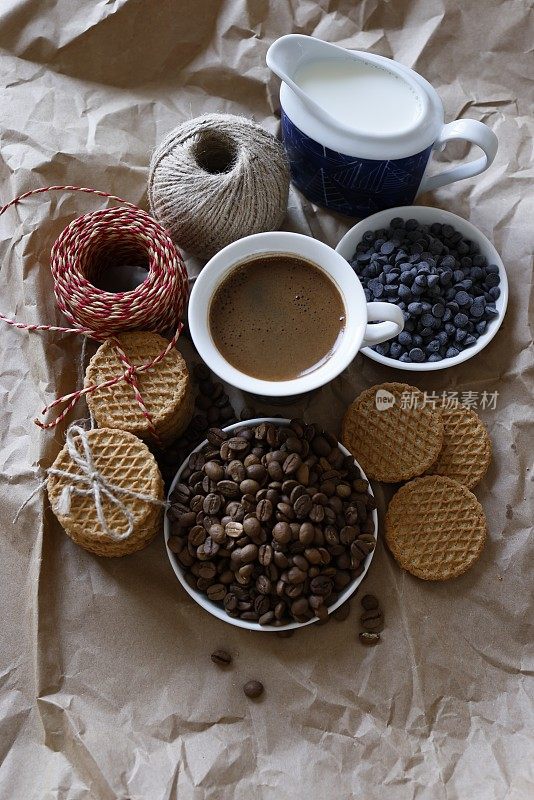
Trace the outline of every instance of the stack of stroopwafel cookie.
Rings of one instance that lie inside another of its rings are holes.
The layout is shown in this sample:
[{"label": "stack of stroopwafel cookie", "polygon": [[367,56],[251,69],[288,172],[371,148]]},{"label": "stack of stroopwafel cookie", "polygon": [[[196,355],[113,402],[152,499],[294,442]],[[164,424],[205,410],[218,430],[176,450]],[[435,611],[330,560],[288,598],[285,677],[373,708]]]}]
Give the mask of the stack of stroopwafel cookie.
[{"label": "stack of stroopwafel cookie", "polygon": [[481,554],[486,538],[486,521],[482,507],[470,490],[484,477],[491,460],[491,444],[486,428],[473,410],[460,403],[448,409],[428,402],[423,392],[407,384],[386,383],[369,388],[361,393],[346,411],[342,427],[342,442],[352,453],[370,478],[388,483],[409,482],[399,489],[390,502],[385,521],[385,531],[387,544],[400,566],[420,578],[427,580],[444,580],[458,576],[471,567]]},{"label": "stack of stroopwafel cookie", "polygon": [[107,340],[100,346],[88,365],[85,380],[86,399],[96,427],[89,431],[77,425],[69,427],[65,446],[48,472],[47,487],[52,509],[68,535],[85,549],[102,556],[120,556],[129,554],[146,546],[161,528],[163,511],[163,480],[156,461],[146,444],[162,448],[181,435],[191,420],[194,404],[189,374],[184,359],[171,342],[152,332],[132,332],[118,335]]},{"label": "stack of stroopwafel cookie", "polygon": [[[136,373],[135,378],[141,403],[137,400],[134,386],[124,379],[111,386],[101,385],[125,373],[126,368],[114,339],[108,339],[99,348],[90,361],[86,371],[85,386],[96,385],[100,387],[87,394],[88,406],[99,427],[117,428],[128,431],[148,442],[164,446],[181,435],[188,425],[193,414],[194,400],[190,378],[184,359],[176,348],[172,348],[163,359],[146,371]],[[118,335],[115,339],[130,364],[135,367],[148,363],[164,350],[168,343],[162,336],[151,332],[132,332]]]},{"label": "stack of stroopwafel cookie", "polygon": [[65,445],[48,471],[47,490],[52,509],[69,537],[83,548],[98,555],[111,557],[127,555],[146,546],[161,528],[164,505],[163,501],[164,487],[160,472],[154,457],[142,441],[128,432],[106,428],[85,431],[77,426],[70,426]]}]

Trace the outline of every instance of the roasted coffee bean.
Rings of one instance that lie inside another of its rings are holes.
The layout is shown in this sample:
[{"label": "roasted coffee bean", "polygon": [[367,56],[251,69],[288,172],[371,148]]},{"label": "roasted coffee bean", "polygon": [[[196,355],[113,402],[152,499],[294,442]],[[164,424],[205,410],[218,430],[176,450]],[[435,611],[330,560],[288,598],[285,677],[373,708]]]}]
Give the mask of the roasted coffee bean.
[{"label": "roasted coffee bean", "polygon": [[296,500],[293,506],[294,513],[297,519],[305,519],[309,514],[312,509],[313,504],[311,498],[308,494],[304,494]]},{"label": "roasted coffee bean", "polygon": [[226,524],[224,529],[225,535],[233,539],[239,538],[243,533],[244,528],[242,523],[235,521],[231,521]]},{"label": "roasted coffee bean", "polygon": [[328,578],[320,575],[310,581],[310,587],[313,593],[325,597],[329,595],[332,591],[332,581]]},{"label": "roasted coffee bean", "polygon": [[307,573],[296,566],[293,566],[288,573],[288,579],[291,584],[299,584],[304,582],[307,577]]},{"label": "roasted coffee bean", "polygon": [[[300,484],[297,484],[291,489],[289,499],[291,504],[295,505],[294,504],[298,498],[307,493],[304,486]],[[289,481],[285,483],[290,483]]]},{"label": "roasted coffee bean", "polygon": [[257,612],[253,611],[245,611],[240,615],[243,620],[256,622],[257,621],[259,616]]},{"label": "roasted coffee bean", "polygon": [[254,610],[258,615],[259,617],[269,612],[270,608],[270,601],[268,597],[260,594],[255,598],[254,603]]},{"label": "roasted coffee bean", "polygon": [[265,575],[259,575],[256,581],[256,588],[259,593],[263,595],[269,595],[271,591],[272,587],[272,583],[270,579]]},{"label": "roasted coffee bean", "polygon": [[289,561],[286,555],[282,552],[275,550],[273,554],[273,559],[276,566],[280,569],[286,569],[289,565]]},{"label": "roasted coffee bean", "polygon": [[220,666],[226,666],[232,663],[232,656],[226,651],[222,649],[217,649],[211,653],[210,659],[217,665]]},{"label": "roasted coffee bean", "polygon": [[255,680],[250,680],[243,685],[243,690],[246,696],[251,699],[255,699],[259,697],[264,692],[264,688],[263,684],[259,681]]},{"label": "roasted coffee bean", "polygon": [[194,562],[194,557],[185,546],[177,555],[179,562],[185,567],[190,567]]},{"label": "roasted coffee bean", "polygon": [[259,563],[266,568],[272,562],[273,556],[273,550],[271,546],[272,545],[264,544],[259,547],[258,556]]},{"label": "roasted coffee bean", "polygon": [[184,577],[187,583],[193,590],[197,590],[199,588],[197,584],[197,580],[192,573],[186,573]]},{"label": "roasted coffee bean", "polygon": [[242,462],[236,459],[231,460],[226,467],[226,476],[237,484],[238,484],[245,479],[246,475],[246,470]]},{"label": "roasted coffee bean", "polygon": [[322,563],[322,557],[319,549],[315,548],[308,548],[304,550],[304,555],[308,562],[313,565],[317,565]]},{"label": "roasted coffee bean", "polygon": [[340,540],[337,529],[331,525],[327,525],[324,530],[324,535],[325,543],[330,547],[334,546],[339,544]]},{"label": "roasted coffee bean", "polygon": [[306,573],[310,566],[307,560],[302,554],[297,554],[292,557],[293,565],[298,568]]},{"label": "roasted coffee bean", "polygon": [[182,538],[175,536],[170,536],[167,544],[171,552],[178,553],[184,548],[185,544]]},{"label": "roasted coffee bean", "polygon": [[364,631],[359,633],[359,638],[361,643],[367,646],[371,646],[376,644],[380,641],[381,637],[380,638],[380,633],[375,633]]},{"label": "roasted coffee bean", "polygon": [[228,440],[230,446],[233,451],[241,453],[248,449],[248,443],[246,439],[242,437],[238,436],[234,436]]},{"label": "roasted coffee bean", "polygon": [[227,441],[226,441],[221,444],[220,451],[220,457],[223,461],[228,462],[232,460],[233,454],[229,444]]},{"label": "roasted coffee bean", "polygon": [[372,543],[371,542],[363,541],[359,536],[355,543],[362,552],[364,558],[371,552],[372,552],[375,546],[374,539]]},{"label": "roasted coffee bean", "polygon": [[301,463],[295,474],[295,478],[304,486],[307,486],[309,483],[310,470],[308,465],[305,463]]},{"label": "roasted coffee bean", "polygon": [[189,458],[189,467],[193,472],[198,470],[198,471],[202,470],[205,462],[205,459],[202,453],[197,451],[191,454]]},{"label": "roasted coffee bean", "polygon": [[259,624],[261,625],[265,625],[272,624],[272,623],[275,619],[274,612],[270,610],[260,616],[258,620]]},{"label": "roasted coffee bean", "polygon": [[227,591],[225,586],[221,583],[215,583],[207,588],[207,595],[209,599],[215,602],[219,602],[223,601],[226,595]]},{"label": "roasted coffee bean", "polygon": [[206,514],[211,515],[216,515],[220,509],[221,505],[221,495],[213,493],[208,493],[204,499],[203,504],[203,509]]},{"label": "roasted coffee bean", "polygon": [[224,526],[218,523],[217,523],[210,526],[208,532],[213,541],[220,545],[225,541],[226,535]]},{"label": "roasted coffee bean", "polygon": [[252,480],[256,481],[260,486],[264,483],[267,475],[267,471],[263,465],[258,463],[248,465],[246,468],[247,477]]},{"label": "roasted coffee bean", "polygon": [[304,588],[304,584],[300,583],[301,584],[285,584],[285,594],[288,598],[293,599],[300,597],[303,593]]},{"label": "roasted coffee bean", "polygon": [[360,623],[365,630],[374,631],[381,631],[383,628],[383,616],[379,609],[368,610],[364,611],[360,617]]},{"label": "roasted coffee bean", "polygon": [[234,481],[230,480],[222,480],[217,483],[217,489],[224,497],[229,498],[235,497],[239,496],[239,488],[238,484]]},{"label": "roasted coffee bean", "polygon": [[358,531],[356,527],[352,526],[344,526],[341,530],[339,534],[339,539],[343,544],[348,545],[352,543],[356,538]]},{"label": "roasted coffee bean", "polygon": [[277,522],[274,526],[272,530],[272,535],[274,540],[280,544],[287,544],[291,539],[292,535],[290,525],[286,522]]},{"label": "roasted coffee bean", "polygon": [[281,502],[277,504],[276,509],[278,514],[282,516],[285,521],[291,520],[295,518],[295,513],[293,507],[288,503]]},{"label": "roasted coffee bean", "polygon": [[197,549],[196,553],[199,560],[207,560],[213,558],[217,553],[219,549],[219,545],[215,542],[208,536],[203,543]]},{"label": "roasted coffee bean", "polygon": [[186,484],[182,483],[178,483],[173,490],[170,496],[171,502],[175,503],[187,503],[191,493],[190,488]]},{"label": "roasted coffee bean", "polygon": [[257,504],[256,511],[257,517],[260,522],[267,522],[271,518],[273,511],[273,507],[271,501],[267,499],[263,499]]},{"label": "roasted coffee bean", "polygon": [[284,461],[282,467],[283,472],[287,475],[291,475],[295,474],[301,465],[302,461],[301,457],[296,453],[291,453]]},{"label": "roasted coffee bean", "polygon": [[[268,499],[274,507],[278,502],[280,495],[278,490],[274,488],[268,488],[266,494],[266,499]],[[277,486],[280,484],[273,484]]]},{"label": "roasted coffee bean", "polygon": [[261,531],[261,524],[255,516],[251,516],[247,517],[243,520],[242,529],[244,533],[252,538],[256,538]]},{"label": "roasted coffee bean", "polygon": [[236,574],[236,579],[239,584],[243,585],[247,585],[251,582],[252,575],[254,568],[252,564],[247,564],[239,568]]},{"label": "roasted coffee bean", "polygon": [[239,486],[240,491],[244,495],[248,494],[255,495],[258,490],[259,492],[260,486],[257,481],[250,479],[246,479],[242,480]]},{"label": "roasted coffee bean", "polygon": [[321,523],[325,516],[325,511],[323,505],[313,504],[310,510],[308,515],[310,519],[313,523]]},{"label": "roasted coffee bean", "polygon": [[226,506],[226,515],[230,517],[233,521],[241,522],[243,521],[245,512],[242,504],[236,501],[230,501]]},{"label": "roasted coffee bean", "polygon": [[268,473],[271,479],[277,481],[282,481],[284,478],[284,473],[280,464],[276,460],[271,460],[268,465],[267,468]]},{"label": "roasted coffee bean", "polygon": [[299,540],[302,544],[306,546],[312,544],[314,540],[315,534],[315,529],[311,522],[305,522],[300,525],[299,536]]},{"label": "roasted coffee bean", "polygon": [[190,529],[188,535],[188,540],[192,546],[196,548],[203,544],[206,539],[208,534],[204,526],[196,525]]},{"label": "roasted coffee bean", "polygon": [[240,556],[242,564],[247,564],[251,563],[255,561],[258,555],[258,547],[254,544],[248,544],[241,548]]},{"label": "roasted coffee bean", "polygon": [[310,613],[310,607],[307,598],[301,597],[291,603],[291,612],[294,617],[300,617]]}]

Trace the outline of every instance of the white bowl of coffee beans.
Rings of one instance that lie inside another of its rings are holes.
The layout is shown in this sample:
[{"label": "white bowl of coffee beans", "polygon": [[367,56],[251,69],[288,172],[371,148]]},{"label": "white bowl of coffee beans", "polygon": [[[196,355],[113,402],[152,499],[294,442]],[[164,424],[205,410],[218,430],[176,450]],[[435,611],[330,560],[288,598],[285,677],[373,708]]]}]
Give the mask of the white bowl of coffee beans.
[{"label": "white bowl of coffee beans", "polygon": [[376,544],[378,525],[375,497],[362,469],[335,437],[318,426],[298,420],[261,418],[209,430],[207,439],[194,450],[178,470],[169,492],[170,505],[165,518],[164,533],[168,555],[173,569],[182,586],[199,605],[219,619],[239,627],[259,631],[281,631],[325,620],[355,592],[370,566]]},{"label": "white bowl of coffee beans", "polygon": [[508,287],[504,265],[493,245],[475,226],[453,213],[436,208],[419,206],[407,206],[390,209],[374,214],[352,227],[335,248],[349,263],[361,281],[368,302],[373,300],[390,302],[401,308],[405,321],[403,331],[395,338],[376,346],[363,348],[361,352],[375,361],[398,369],[416,371],[440,370],[466,361],[482,350],[496,334],[502,322],[507,305]]}]

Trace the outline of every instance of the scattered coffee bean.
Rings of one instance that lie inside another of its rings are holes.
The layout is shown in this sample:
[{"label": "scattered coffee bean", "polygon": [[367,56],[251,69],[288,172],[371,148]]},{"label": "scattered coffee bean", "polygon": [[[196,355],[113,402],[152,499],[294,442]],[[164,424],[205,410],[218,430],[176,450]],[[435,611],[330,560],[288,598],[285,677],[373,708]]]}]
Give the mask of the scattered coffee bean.
[{"label": "scattered coffee bean", "polygon": [[359,633],[359,639],[361,643],[367,646],[375,645],[381,640],[380,633],[375,633],[364,631]]},{"label": "scattered coffee bean", "polygon": [[383,616],[379,609],[374,609],[369,611],[365,611],[360,618],[360,623],[363,628],[368,631],[379,631],[383,630]]},{"label": "scattered coffee bean", "polygon": [[243,689],[246,696],[251,699],[255,699],[262,695],[264,688],[263,684],[259,681],[255,680],[251,680],[244,684]]},{"label": "scattered coffee bean", "polygon": [[232,661],[232,656],[226,651],[222,649],[218,649],[211,653],[211,660],[219,666],[225,666],[229,665]]},{"label": "scattered coffee bean", "polygon": [[379,601],[374,595],[370,594],[366,594],[361,600],[362,607],[366,610],[371,610],[379,608]]}]

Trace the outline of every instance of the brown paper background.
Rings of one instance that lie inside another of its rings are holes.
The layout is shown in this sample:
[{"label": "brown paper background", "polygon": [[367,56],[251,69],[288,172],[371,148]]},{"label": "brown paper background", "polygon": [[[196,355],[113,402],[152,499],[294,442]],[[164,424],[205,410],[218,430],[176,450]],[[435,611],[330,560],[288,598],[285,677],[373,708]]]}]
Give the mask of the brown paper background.
[{"label": "brown paper background", "polygon": [[[0,797],[9,800],[235,800],[335,799],[340,800],[529,800],[534,797],[532,537],[533,376],[531,247],[534,212],[532,149],[533,118],[532,5],[528,0],[366,0],[359,2],[319,0],[2,0],[0,7],[0,169],[3,202],[27,189],[58,182],[94,186],[143,204],[149,155],[158,140],[178,122],[206,111],[246,113],[275,132],[278,84],[265,67],[266,48],[280,34],[300,32],[395,58],[421,72],[440,91],[448,121],[467,115],[488,123],[500,138],[495,164],[481,176],[445,188],[425,200],[467,217],[495,242],[508,270],[511,302],[500,334],[482,354],[457,368],[418,377],[414,382],[425,390],[499,391],[497,410],[483,412],[496,452],[488,475],[476,491],[488,514],[490,537],[482,559],[468,574],[446,585],[428,585],[401,572],[380,544],[365,587],[381,597],[388,623],[380,646],[367,650],[357,643],[357,607],[346,622],[307,627],[289,640],[241,631],[207,616],[178,586],[159,537],[147,550],[122,560],[100,560],[77,548],[60,530],[42,497],[36,497],[12,526],[14,512],[37,484],[36,465],[49,466],[61,443],[62,431],[42,434],[31,421],[43,404],[75,386],[80,340],[1,328],[0,434],[1,514]],[[0,310],[27,322],[62,322],[54,305],[47,262],[50,244],[71,217],[96,206],[88,197],[33,201],[0,219],[1,279]],[[338,429],[342,410],[358,391],[374,382],[408,377],[361,357],[331,386],[291,412]],[[351,222],[316,210],[292,192],[287,225],[335,245]],[[251,676],[264,680],[267,691],[262,702],[247,702],[240,685]],[[234,668],[222,673],[208,659],[216,645],[233,651]],[[467,155],[458,144],[439,156],[442,163]]]}]

